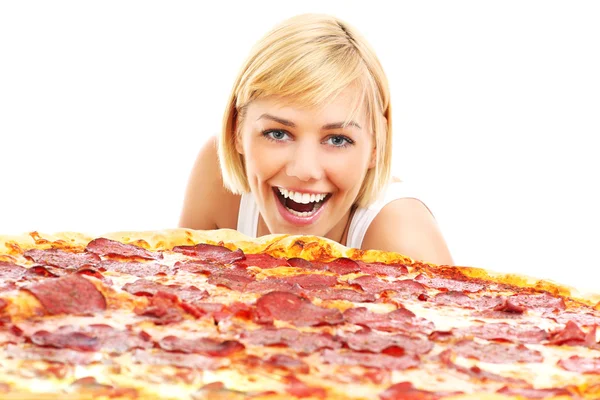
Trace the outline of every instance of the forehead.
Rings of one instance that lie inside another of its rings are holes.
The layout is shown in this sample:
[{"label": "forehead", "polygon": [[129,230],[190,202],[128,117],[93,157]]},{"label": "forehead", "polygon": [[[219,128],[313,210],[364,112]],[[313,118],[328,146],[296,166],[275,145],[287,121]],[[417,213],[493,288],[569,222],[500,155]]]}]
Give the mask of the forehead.
[{"label": "forehead", "polygon": [[346,122],[352,120],[364,127],[367,118],[361,93],[356,88],[350,87],[345,89],[335,96],[328,99],[321,104],[317,105],[306,105],[291,97],[268,96],[257,99],[249,103],[246,110],[247,122],[252,123],[266,113],[275,115],[281,118],[295,120],[305,120],[306,122],[329,123]]}]

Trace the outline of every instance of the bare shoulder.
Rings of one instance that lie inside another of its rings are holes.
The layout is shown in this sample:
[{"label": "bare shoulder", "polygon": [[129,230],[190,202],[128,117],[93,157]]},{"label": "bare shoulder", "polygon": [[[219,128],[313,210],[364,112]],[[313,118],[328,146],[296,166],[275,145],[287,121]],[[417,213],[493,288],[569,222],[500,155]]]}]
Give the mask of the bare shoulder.
[{"label": "bare shoulder", "polygon": [[202,147],[196,159],[189,178],[179,222],[179,226],[192,229],[207,229],[230,228],[235,229],[237,225],[237,216],[239,209],[240,196],[232,193],[224,187],[217,153],[217,143],[216,138],[212,137]]},{"label": "bare shoulder", "polygon": [[366,233],[362,245],[362,249],[376,249],[401,253],[416,260],[428,262],[440,265],[453,265],[453,261],[446,243],[435,219],[428,208],[420,200],[413,198],[402,198],[393,201],[386,205],[373,220]]}]

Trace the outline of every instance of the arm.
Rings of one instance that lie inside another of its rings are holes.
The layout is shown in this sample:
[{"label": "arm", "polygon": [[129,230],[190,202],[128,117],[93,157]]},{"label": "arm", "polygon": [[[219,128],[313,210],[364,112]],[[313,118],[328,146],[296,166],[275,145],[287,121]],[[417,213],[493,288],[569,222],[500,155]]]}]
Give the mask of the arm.
[{"label": "arm", "polygon": [[362,249],[376,249],[400,253],[416,260],[442,265],[453,265],[453,261],[445,241],[434,218],[428,209],[421,201],[411,198],[405,198],[393,201],[384,207],[375,218],[369,227],[363,240]]},{"label": "arm", "polygon": [[212,137],[201,149],[198,155],[189,178],[179,223],[180,227],[203,230],[222,228],[230,228],[229,221],[223,221],[222,215],[232,215],[235,201],[235,196],[226,190],[223,185],[217,153],[217,145],[216,138]]}]

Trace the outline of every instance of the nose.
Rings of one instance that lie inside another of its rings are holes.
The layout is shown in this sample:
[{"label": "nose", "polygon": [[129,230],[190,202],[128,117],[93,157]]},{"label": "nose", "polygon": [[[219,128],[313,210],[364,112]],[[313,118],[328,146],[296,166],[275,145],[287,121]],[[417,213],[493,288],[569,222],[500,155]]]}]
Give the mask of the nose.
[{"label": "nose", "polygon": [[323,178],[324,174],[322,163],[319,159],[318,151],[313,146],[307,145],[299,145],[293,153],[291,158],[288,162],[286,168],[286,174],[291,177],[295,177],[302,181],[319,180]]}]

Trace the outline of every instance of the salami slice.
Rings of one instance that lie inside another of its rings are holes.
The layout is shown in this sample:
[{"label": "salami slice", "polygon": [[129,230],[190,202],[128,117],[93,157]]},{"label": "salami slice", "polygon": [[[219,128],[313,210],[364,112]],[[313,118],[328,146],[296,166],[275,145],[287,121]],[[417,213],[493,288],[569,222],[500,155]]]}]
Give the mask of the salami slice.
[{"label": "salami slice", "polygon": [[175,252],[181,253],[190,257],[197,258],[204,261],[228,264],[234,263],[234,262],[245,259],[245,255],[241,249],[233,251],[225,247],[201,243],[193,246],[177,246],[172,249]]},{"label": "salami slice", "polygon": [[70,314],[89,315],[106,309],[106,300],[101,292],[88,279],[76,274],[57,278],[47,279],[42,282],[33,284],[23,288],[35,296],[43,306],[48,314],[52,315],[61,314]]},{"label": "salami slice", "polygon": [[421,363],[417,355],[404,355],[399,357],[383,354],[379,354],[341,350],[323,350],[322,358],[325,363],[343,365],[359,365],[367,367],[388,369],[393,370],[403,370],[416,367]]},{"label": "salami slice", "polygon": [[591,358],[582,357],[575,355],[565,359],[563,359],[558,362],[558,365],[565,370],[579,373],[588,374],[600,374],[600,357]]},{"label": "salami slice", "polygon": [[189,339],[185,339],[170,335],[163,338],[159,341],[159,346],[163,349],[172,352],[176,352],[202,354],[214,357],[226,357],[234,353],[244,350],[244,345],[234,340],[228,340],[222,341],[204,337],[203,338]]},{"label": "salami slice", "polygon": [[519,362],[534,363],[543,362],[543,356],[538,350],[532,350],[521,344],[516,346],[502,343],[489,343],[483,344],[470,340],[462,340],[454,345],[452,349],[460,356],[477,359],[484,362],[502,364]]},{"label": "salami slice", "polygon": [[9,280],[17,280],[24,276],[27,271],[27,269],[19,265],[12,263],[4,261],[0,261],[0,277],[2,281]]},{"label": "salami slice", "polygon": [[401,382],[393,385],[378,396],[382,400],[437,400],[443,397],[445,394],[437,394],[433,392],[417,389],[409,382]]},{"label": "salami slice", "polygon": [[214,370],[231,364],[227,358],[218,358],[206,356],[199,354],[191,354],[168,352],[157,350],[142,350],[138,349],[133,351],[132,356],[132,360],[136,363],[155,365],[169,365],[181,367],[205,370]]},{"label": "salami slice", "polygon": [[104,238],[97,238],[88,243],[86,247],[86,251],[92,253],[102,256],[130,257],[146,259],[163,259],[163,254],[159,252],[152,252],[141,247],[130,244],[125,244],[117,241]]},{"label": "salami slice", "polygon": [[291,267],[291,265],[285,260],[281,258],[277,258],[272,256],[268,254],[245,254],[245,259],[241,260],[235,262],[235,264],[245,267],[258,267],[262,269],[270,269],[280,267]]},{"label": "salami slice", "polygon": [[288,328],[275,329],[273,328],[265,328],[241,333],[241,340],[247,344],[263,346],[284,345],[301,352],[309,354],[323,348],[336,349],[341,347],[342,343],[330,334],[324,333],[301,332],[297,330]]},{"label": "salami slice", "polygon": [[348,322],[378,330],[385,331],[419,332],[429,334],[435,328],[432,322],[418,317],[408,309],[402,308],[386,313],[377,313],[370,311],[364,307],[349,308],[344,313],[344,319]]},{"label": "salami slice", "polygon": [[331,308],[325,308],[314,305],[310,301],[306,299],[291,293],[275,291],[264,295],[257,300],[256,305],[255,321],[259,323],[271,323],[275,320],[279,320],[291,322],[297,326],[308,326],[328,324],[338,324],[343,322],[343,317],[339,310]]},{"label": "salami slice", "polygon": [[38,264],[47,265],[67,269],[76,269],[86,265],[93,265],[100,261],[100,257],[96,254],[92,253],[74,253],[56,249],[41,250],[39,249],[32,249],[27,251],[22,255]]}]

